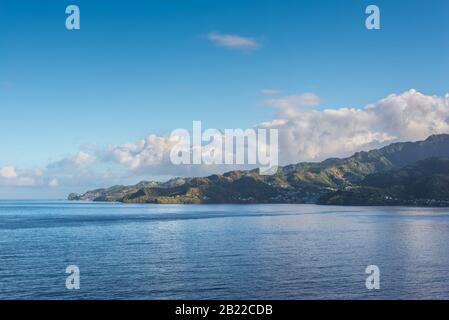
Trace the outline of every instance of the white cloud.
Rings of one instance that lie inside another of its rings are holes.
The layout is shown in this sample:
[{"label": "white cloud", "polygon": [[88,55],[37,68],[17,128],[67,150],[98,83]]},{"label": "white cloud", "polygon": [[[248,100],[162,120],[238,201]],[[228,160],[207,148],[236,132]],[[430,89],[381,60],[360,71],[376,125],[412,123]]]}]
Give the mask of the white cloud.
[{"label": "white cloud", "polygon": [[[281,164],[296,163],[302,161],[318,161],[335,156],[342,157],[351,155],[355,152],[380,147],[395,141],[410,141],[422,140],[433,134],[449,133],[449,93],[445,96],[427,96],[412,89],[401,94],[393,94],[363,108],[340,108],[312,109],[308,107],[320,104],[320,98],[312,93],[283,97],[268,100],[264,103],[276,109],[276,115],[268,121],[260,123],[254,127],[279,129],[279,159]],[[240,166],[190,165],[174,166],[169,159],[169,153],[177,139],[150,135],[144,139],[130,143],[81,151],[74,155],[52,163],[41,169],[27,170],[20,170],[13,166],[0,167],[0,185],[22,186],[71,187],[86,187],[112,185],[118,183],[134,182],[140,179],[158,179],[176,176],[192,176],[205,175],[235,169],[244,169]]]},{"label": "white cloud", "polygon": [[0,168],[0,178],[11,179],[11,178],[15,178],[17,177],[17,173],[15,167],[11,166],[6,167]]},{"label": "white cloud", "polygon": [[106,182],[101,177],[101,171],[97,173],[97,168],[93,168],[97,158],[82,150],[75,155],[48,164],[45,168],[29,169],[18,169],[15,167],[8,167],[0,168],[0,186],[31,187],[57,187],[60,185],[68,186],[79,185],[92,185],[95,181],[102,182]]},{"label": "white cloud", "polygon": [[151,134],[147,138],[120,146],[111,146],[105,152],[101,152],[103,160],[110,161],[114,161],[133,170],[145,166],[151,166],[160,164],[164,154],[168,153],[173,143],[169,138],[161,137]]},{"label": "white cloud", "polygon": [[449,133],[449,93],[445,97],[431,96],[427,96],[413,89],[399,95],[393,94],[385,98],[374,104],[367,106],[364,110],[378,120],[378,125],[381,126],[383,131],[393,134],[400,139],[406,139],[413,140],[422,139],[434,133]]},{"label": "white cloud", "polygon": [[56,187],[60,184],[59,183],[58,179],[54,178],[47,184],[51,187]]},{"label": "white cloud", "polygon": [[50,163],[47,167],[47,169],[56,170],[64,170],[79,169],[83,169],[81,170],[87,169],[93,165],[97,161],[96,157],[84,151],[79,151],[76,155],[68,157],[58,161]]},{"label": "white cloud", "polygon": [[77,156],[73,159],[74,163],[79,167],[86,167],[90,166],[95,163],[96,159],[94,156],[92,156],[85,152],[81,151],[80,151]]},{"label": "white cloud", "polygon": [[215,33],[208,33],[208,39],[218,46],[222,47],[238,49],[253,49],[259,47],[258,43],[255,39],[236,35],[225,34]]},{"label": "white cloud", "polygon": [[9,166],[0,168],[0,185],[17,186],[31,186],[35,185],[36,181],[35,180],[38,176],[38,171],[19,171],[13,166]]},{"label": "white cloud", "polygon": [[348,108],[317,110],[301,110],[301,103],[290,103],[292,99],[285,98],[277,99],[279,103],[271,103],[271,105],[279,108],[277,116],[271,121],[260,124],[261,127],[279,129],[281,163],[293,163],[301,161],[318,161],[330,157],[350,155],[355,152],[379,147],[394,141],[411,141],[424,139],[433,134],[449,133],[449,94],[444,97],[423,95],[415,90],[411,90],[399,95],[393,94],[381,100],[362,109]]}]

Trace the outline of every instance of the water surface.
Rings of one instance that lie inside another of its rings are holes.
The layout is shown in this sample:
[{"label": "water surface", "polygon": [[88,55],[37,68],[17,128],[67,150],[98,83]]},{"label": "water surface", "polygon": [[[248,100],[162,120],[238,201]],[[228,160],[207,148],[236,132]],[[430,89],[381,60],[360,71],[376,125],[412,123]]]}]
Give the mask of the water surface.
[{"label": "water surface", "polygon": [[[133,205],[113,203],[69,202],[61,201],[0,201],[0,299],[275,299],[406,299],[449,299],[449,209],[338,207],[303,205]],[[381,269],[381,290],[370,291],[365,288],[365,268],[373,263]],[[77,265],[81,271],[81,290],[67,290],[65,286],[67,265]]]}]

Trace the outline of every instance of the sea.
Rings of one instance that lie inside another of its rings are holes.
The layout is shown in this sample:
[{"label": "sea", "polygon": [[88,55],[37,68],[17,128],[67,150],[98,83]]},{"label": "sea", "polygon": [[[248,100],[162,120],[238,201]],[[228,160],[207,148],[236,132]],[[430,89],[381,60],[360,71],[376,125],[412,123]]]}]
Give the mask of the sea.
[{"label": "sea", "polygon": [[308,205],[169,205],[58,201],[11,201],[1,200],[0,205],[0,299],[242,299],[259,300],[284,299],[288,300],[321,299],[449,299],[449,208],[371,207],[343,207]]}]

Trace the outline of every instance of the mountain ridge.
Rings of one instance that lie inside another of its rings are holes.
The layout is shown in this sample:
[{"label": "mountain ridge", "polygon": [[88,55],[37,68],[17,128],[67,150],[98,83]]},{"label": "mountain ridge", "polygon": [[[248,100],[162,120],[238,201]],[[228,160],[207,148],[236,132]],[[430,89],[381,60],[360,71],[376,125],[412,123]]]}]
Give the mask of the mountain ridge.
[{"label": "mountain ridge", "polygon": [[358,152],[349,157],[343,158],[330,158],[320,162],[303,162],[280,167],[276,174],[268,176],[259,175],[257,169],[242,171],[232,171],[221,174],[216,174],[205,177],[175,178],[165,182],[143,181],[133,186],[116,186],[109,188],[89,191],[82,195],[74,194],[69,195],[69,200],[115,201],[129,203],[192,203],[196,204],[205,203],[311,203],[330,204],[323,200],[333,193],[361,186],[366,177],[375,174],[397,170],[422,160],[430,158],[449,158],[449,134],[444,134],[430,136],[426,140],[414,142],[397,142],[379,149]]},{"label": "mountain ridge", "polygon": [[434,157],[418,161],[400,169],[367,175],[360,185],[350,187],[326,194],[318,200],[318,204],[335,205],[363,205],[367,206],[386,205],[421,206],[449,206],[449,158],[440,158]]}]

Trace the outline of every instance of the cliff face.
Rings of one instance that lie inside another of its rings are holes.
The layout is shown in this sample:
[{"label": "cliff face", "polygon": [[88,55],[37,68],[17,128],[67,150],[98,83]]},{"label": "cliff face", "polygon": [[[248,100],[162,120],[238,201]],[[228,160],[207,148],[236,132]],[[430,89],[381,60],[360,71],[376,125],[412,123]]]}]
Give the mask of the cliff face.
[{"label": "cliff face", "polygon": [[[267,176],[258,175],[258,170],[244,171],[233,171],[220,175],[213,175],[206,177],[184,178],[176,178],[164,183],[152,182],[142,182],[133,186],[116,186],[106,189],[100,189],[89,191],[82,195],[70,194],[69,200],[119,201],[129,203],[311,203],[334,204],[350,204],[349,199],[356,196],[355,192],[362,194],[378,193],[388,186],[371,186],[369,182],[376,178],[375,174],[398,170],[419,161],[430,158],[449,158],[449,135],[430,136],[426,141],[415,142],[395,143],[380,149],[364,152],[359,152],[350,157],[342,159],[332,158],[319,163],[302,163],[281,167],[275,175]],[[439,164],[444,167],[447,163],[443,161]],[[422,174],[429,174],[426,170]],[[365,200],[364,204],[371,204]]]}]

